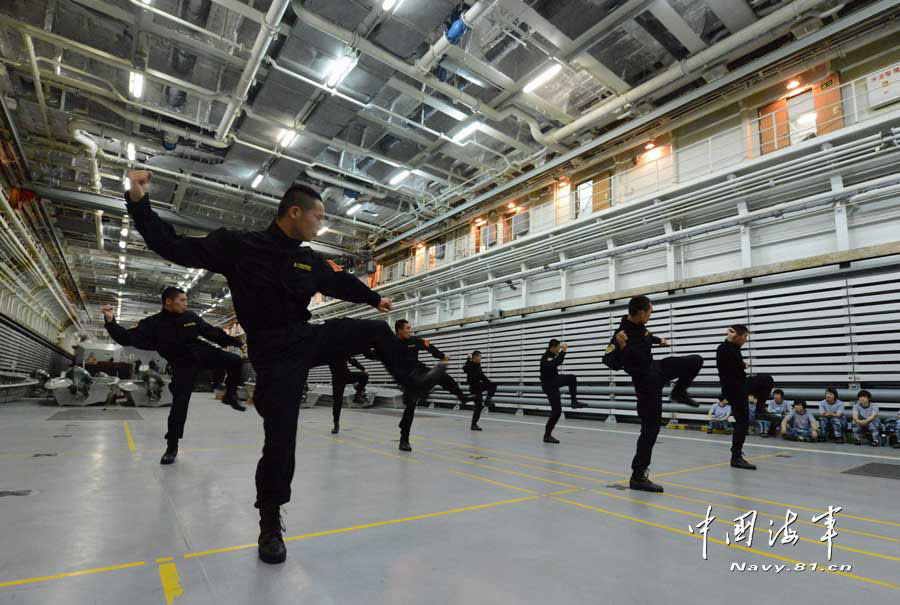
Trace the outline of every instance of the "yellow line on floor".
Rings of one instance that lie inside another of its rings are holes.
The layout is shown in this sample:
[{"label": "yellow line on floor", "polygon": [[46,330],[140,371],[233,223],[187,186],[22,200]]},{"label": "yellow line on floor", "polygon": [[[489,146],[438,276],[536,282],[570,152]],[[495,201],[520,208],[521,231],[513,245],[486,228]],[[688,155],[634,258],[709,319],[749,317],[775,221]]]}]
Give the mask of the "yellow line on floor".
[{"label": "yellow line on floor", "polygon": [[99,573],[142,566],[147,563],[143,561],[135,562],[105,567],[50,575],[10,581],[0,583],[0,587],[5,587],[21,585],[65,578],[70,577],[74,577]]},{"label": "yellow line on floor", "polygon": [[[559,497],[553,497],[551,499],[577,507],[598,512],[618,518],[672,532],[695,539],[702,539],[702,535],[692,534],[688,531],[658,523],[652,522],[571,500]],[[804,564],[808,566],[808,562],[796,560],[766,552],[761,551],[739,544],[728,544],[722,540],[706,536],[708,542],[751,553],[757,555],[779,560],[794,564]],[[847,572],[833,571],[821,568],[823,572],[841,576],[884,587],[900,590],[900,585],[861,576]]]},{"label": "yellow line on floor", "polygon": [[[554,465],[577,468],[594,472],[622,477],[627,476],[620,473],[614,473],[605,470],[548,460],[530,456],[506,452],[499,450],[492,450],[475,446],[428,437],[417,436],[416,440],[422,439],[481,451],[495,452],[510,457],[530,459]],[[687,485],[662,481],[661,484],[688,490],[692,490],[757,502],[817,513],[825,512],[824,510],[768,500]],[[842,512],[839,517],[889,526],[900,527],[900,523],[847,514]],[[549,468],[545,471],[566,474]],[[655,473],[652,478],[664,475]]]},{"label": "yellow line on floor", "polygon": [[136,448],[128,422],[129,421],[124,421],[123,426],[124,424],[124,429],[129,450],[132,452],[136,452]]},{"label": "yellow line on floor", "polygon": [[[699,487],[667,482],[660,482],[662,485],[697,491],[762,503],[783,507],[817,513],[827,512],[822,510],[758,498],[751,497]],[[842,518],[847,518],[877,524],[900,527],[900,523],[852,515],[842,512],[838,514]]]},{"label": "yellow line on floor", "polygon": [[515,486],[501,482],[489,479],[479,476],[450,469],[448,469],[448,472],[465,477],[481,481],[506,488],[527,493],[538,495],[539,492],[532,490]]},{"label": "yellow line on floor", "polygon": [[[729,461],[687,468],[679,470],[660,473],[654,473],[653,478],[657,478],[690,472],[705,470],[718,467],[730,465],[730,459]],[[775,457],[779,454],[766,454],[745,458],[749,461],[752,461]]]},{"label": "yellow line on floor", "polygon": [[372,448],[359,444],[351,442],[345,439],[334,437],[328,434],[320,434],[312,433],[313,436],[332,440],[339,443],[348,445],[366,450],[384,456],[417,462],[419,462],[419,460],[410,454],[400,455]]},{"label": "yellow line on floor", "polygon": [[184,590],[181,585],[176,565],[174,562],[168,562],[160,565],[159,569],[159,573],[167,605],[172,605],[175,598],[184,595]]},{"label": "yellow line on floor", "polygon": [[[672,498],[718,508],[722,508],[737,511],[742,513],[749,512],[749,508],[742,508],[724,504],[711,502],[707,501],[666,492],[658,495],[667,498]],[[858,535],[870,538],[894,542],[900,542],[900,538],[879,535],[841,527],[839,529],[842,534],[847,534]],[[782,513],[777,514],[761,511],[757,511],[759,517],[781,518]],[[798,518],[795,522],[803,525],[821,528],[822,524],[818,524]]]},{"label": "yellow line on floor", "polygon": [[[652,503],[647,501],[596,490],[588,490],[594,493],[615,499],[644,505],[649,507],[694,517],[701,516],[695,511],[687,511],[658,504]],[[897,557],[839,545],[833,543],[832,548],[887,560],[900,561],[900,557]],[[818,545],[824,546],[823,542],[798,536],[798,540]],[[735,524],[730,520],[716,518],[714,522],[726,525],[732,526]],[[764,528],[754,527],[755,531],[767,534],[768,530]]]},{"label": "yellow line on floor", "polygon": [[[324,531],[315,532],[283,538],[285,542],[339,534],[373,528],[405,523],[463,512],[481,510],[504,505],[524,502],[540,498],[540,495],[530,495],[524,497],[452,509],[448,510],[377,522]],[[241,546],[222,548],[186,554],[183,558],[190,558],[223,553],[257,546],[255,543]]]}]

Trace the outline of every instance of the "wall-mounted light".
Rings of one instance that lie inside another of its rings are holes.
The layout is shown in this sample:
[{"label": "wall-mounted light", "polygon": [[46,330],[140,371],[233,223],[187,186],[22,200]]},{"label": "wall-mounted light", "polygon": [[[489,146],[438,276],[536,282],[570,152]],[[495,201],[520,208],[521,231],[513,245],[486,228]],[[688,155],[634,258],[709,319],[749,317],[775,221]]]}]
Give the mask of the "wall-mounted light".
[{"label": "wall-mounted light", "polygon": [[119,247],[124,250],[127,246],[127,243],[124,241],[119,241]]},{"label": "wall-mounted light", "polygon": [[128,237],[129,233],[129,231],[127,227],[123,227],[120,231],[120,234],[122,238],[124,238]]},{"label": "wall-mounted light", "polygon": [[644,149],[649,151],[655,147],[655,143],[653,142],[648,142],[644,147]]},{"label": "wall-mounted light", "polygon": [[792,90],[800,86],[800,82],[797,80],[792,80],[787,83],[787,86],[786,86],[788,90]]}]

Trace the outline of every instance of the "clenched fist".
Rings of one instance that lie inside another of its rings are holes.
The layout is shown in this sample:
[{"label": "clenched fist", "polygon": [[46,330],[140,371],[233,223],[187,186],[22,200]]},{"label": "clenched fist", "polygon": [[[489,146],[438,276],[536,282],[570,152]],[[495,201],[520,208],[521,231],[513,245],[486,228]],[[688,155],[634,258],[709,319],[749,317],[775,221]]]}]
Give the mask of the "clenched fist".
[{"label": "clenched fist", "polygon": [[379,303],[376,308],[380,311],[385,313],[392,310],[392,300],[383,298]]},{"label": "clenched fist", "polygon": [[150,181],[153,174],[149,171],[143,170],[136,170],[134,171],[129,171],[127,175],[131,185],[129,193],[130,200],[134,203],[139,202],[149,190]]},{"label": "clenched fist", "polygon": [[112,305],[108,304],[104,304],[100,306],[101,313],[102,311],[104,317],[107,322],[114,320],[114,309]]}]

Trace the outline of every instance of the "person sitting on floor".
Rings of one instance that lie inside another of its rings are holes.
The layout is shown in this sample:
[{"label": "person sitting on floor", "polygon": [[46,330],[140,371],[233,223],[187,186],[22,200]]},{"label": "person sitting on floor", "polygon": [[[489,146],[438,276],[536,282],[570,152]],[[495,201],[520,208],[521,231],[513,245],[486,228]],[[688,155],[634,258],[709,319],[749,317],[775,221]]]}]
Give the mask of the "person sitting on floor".
[{"label": "person sitting on floor", "polygon": [[839,399],[838,391],[832,387],[827,387],[825,393],[825,399],[819,403],[819,412],[820,438],[825,441],[829,434],[830,429],[836,443],[844,443],[845,420],[844,415],[845,404]]},{"label": "person sitting on floor", "polygon": [[711,405],[708,414],[709,423],[707,429],[707,433],[711,433],[716,429],[721,429],[727,434],[731,434],[732,430],[730,423],[730,419],[732,412],[731,407],[724,395],[720,395],[718,402]]},{"label": "person sitting on floor", "polygon": [[894,420],[895,442],[893,445],[893,448],[900,449],[900,410],[898,410],[898,414]]},{"label": "person sitting on floor", "polygon": [[784,399],[784,391],[776,388],[773,392],[773,399],[767,401],[767,410],[765,414],[757,417],[760,436],[764,438],[776,435],[779,431],[782,421],[790,412],[792,407],[792,403]]},{"label": "person sitting on floor", "polygon": [[863,434],[867,434],[870,442],[872,446],[880,446],[879,436],[880,430],[880,422],[878,418],[878,406],[871,402],[871,393],[865,389],[858,392],[857,403],[853,406],[852,419],[852,428],[854,443],[861,446]]},{"label": "person sitting on floor", "polygon": [[789,414],[782,420],[781,429],[782,436],[786,439],[796,441],[814,441],[818,439],[818,425],[812,413],[807,410],[807,401],[799,399],[794,401],[793,408]]}]

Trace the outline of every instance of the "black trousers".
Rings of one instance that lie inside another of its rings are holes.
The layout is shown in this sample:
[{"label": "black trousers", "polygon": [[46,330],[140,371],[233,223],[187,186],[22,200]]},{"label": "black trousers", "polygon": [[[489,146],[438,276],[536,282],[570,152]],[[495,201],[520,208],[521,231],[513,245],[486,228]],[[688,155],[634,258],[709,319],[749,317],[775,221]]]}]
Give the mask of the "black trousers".
[{"label": "black trousers", "polygon": [[386,322],[374,320],[336,319],[318,325],[298,324],[274,330],[255,331],[248,334],[248,345],[251,362],[256,372],[257,386],[254,395],[255,408],[263,419],[265,439],[261,457],[256,469],[257,508],[277,506],[290,501],[292,480],[294,472],[300,397],[311,367],[328,364],[337,359],[343,359],[375,349],[382,359],[389,359],[390,344],[396,338]]},{"label": "black trousers", "polygon": [[242,362],[241,357],[205,343],[197,343],[190,346],[184,356],[171,362],[174,372],[169,388],[173,396],[173,402],[168,414],[168,428],[165,438],[169,441],[174,441],[182,438],[195,378],[197,374],[205,369],[226,372],[226,395],[234,395],[241,380]]},{"label": "black trousers", "polygon": [[[465,395],[454,378],[448,374],[444,374],[438,382],[437,385],[442,387],[453,395],[457,397],[462,404],[466,399]],[[422,365],[423,366],[427,372],[427,366]]]},{"label": "black trousers", "polygon": [[[472,420],[472,425],[476,425],[479,420],[484,406],[490,406],[491,401],[496,392],[497,386],[493,381],[485,380],[468,385],[474,400],[474,404]],[[482,401],[482,395],[486,391],[487,397]]]},{"label": "black trousers", "polygon": [[347,385],[355,385],[356,396],[361,396],[364,391],[369,379],[368,374],[361,371],[352,372],[347,370],[346,363],[341,361],[329,363],[332,376],[333,419],[335,424],[339,423],[345,389]]},{"label": "black trousers", "polygon": [[677,380],[674,390],[686,390],[697,376],[703,365],[703,358],[696,355],[690,356],[668,357],[661,360],[654,360],[646,371],[631,377],[637,398],[637,410],[641,423],[640,434],[637,441],[636,452],[632,462],[633,473],[638,476],[650,465],[653,447],[658,435],[662,418],[662,389],[670,380]]},{"label": "black trousers", "polygon": [[762,374],[760,375],[747,376],[745,381],[734,384],[726,383],[722,384],[723,393],[730,404],[735,421],[732,437],[732,446],[731,451],[733,460],[742,457],[742,449],[749,427],[749,408],[748,395],[753,394],[757,400],[757,409],[759,409],[759,401],[765,404],[774,385],[774,378],[770,375]]},{"label": "black trousers", "polygon": [[567,386],[569,390],[570,399],[577,399],[577,376],[569,374],[559,374],[555,380],[541,383],[542,389],[547,396],[551,406],[551,413],[545,427],[545,436],[550,436],[562,413],[560,390],[563,386]]},{"label": "black trousers", "polygon": [[409,435],[414,418],[416,407],[419,401],[426,398],[430,389],[439,384],[452,393],[454,388],[461,394],[458,384],[450,377],[445,374],[440,375],[438,379],[431,384],[423,379],[430,370],[425,364],[420,363],[411,375],[400,381],[403,392],[404,411],[399,424],[401,431],[401,438],[408,440]]}]

